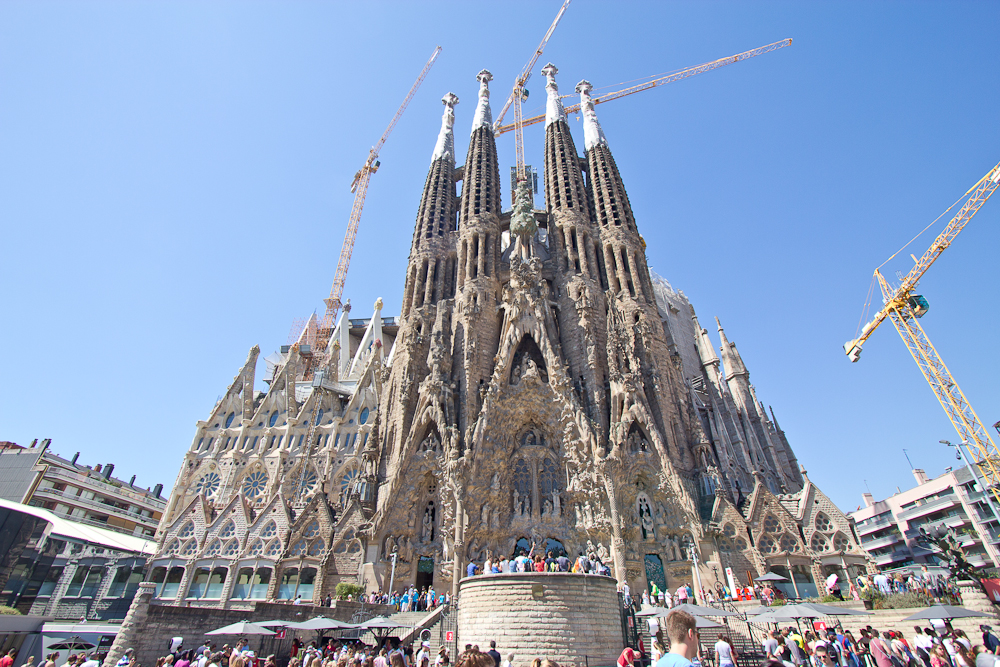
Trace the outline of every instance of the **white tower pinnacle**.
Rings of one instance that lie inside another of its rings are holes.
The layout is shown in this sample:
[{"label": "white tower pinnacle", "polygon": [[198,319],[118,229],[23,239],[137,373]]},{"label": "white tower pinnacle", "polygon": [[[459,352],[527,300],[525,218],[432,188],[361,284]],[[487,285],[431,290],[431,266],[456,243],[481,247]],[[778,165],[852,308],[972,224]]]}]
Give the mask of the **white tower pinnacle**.
[{"label": "white tower pinnacle", "polygon": [[585,150],[589,150],[599,144],[607,145],[607,141],[596,115],[594,103],[590,95],[593,85],[588,81],[584,80],[576,85],[576,91],[581,95],[581,108],[584,120]]},{"label": "white tower pinnacle", "polygon": [[453,127],[455,118],[454,109],[454,105],[459,102],[459,98],[450,92],[442,98],[442,102],[445,106],[442,119],[442,125],[432,157],[432,162],[444,157],[451,157],[453,160],[455,156],[454,149],[454,140]]},{"label": "white tower pinnacle", "polygon": [[547,96],[546,107],[546,118],[545,123],[546,127],[559,120],[566,121],[566,115],[558,91],[558,87],[555,81],[555,75],[559,72],[554,64],[549,63],[540,71],[547,78],[546,87]]},{"label": "white tower pinnacle", "polygon": [[489,102],[490,92],[488,88],[488,82],[492,80],[492,75],[488,70],[484,69],[477,75],[477,79],[480,83],[480,87],[478,101],[472,125],[472,134],[480,127],[492,127],[492,116]]}]

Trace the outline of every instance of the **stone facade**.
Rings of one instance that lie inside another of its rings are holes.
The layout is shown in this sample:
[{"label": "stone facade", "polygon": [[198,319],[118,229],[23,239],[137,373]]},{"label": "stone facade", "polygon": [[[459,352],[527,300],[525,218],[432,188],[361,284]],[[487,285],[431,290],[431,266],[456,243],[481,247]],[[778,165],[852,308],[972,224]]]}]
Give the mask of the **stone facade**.
[{"label": "stone facade", "polygon": [[513,651],[517,663],[525,663],[535,656],[544,656],[562,665],[613,664],[623,647],[620,605],[614,579],[602,576],[549,573],[528,573],[471,577],[460,581],[461,604],[458,613],[459,643],[478,645],[485,651],[493,639],[504,655]]},{"label": "stone facade", "polygon": [[615,578],[640,588],[722,583],[727,566],[739,582],[770,569],[797,573],[796,585],[815,588],[826,567],[848,569],[868,566],[845,517],[805,477],[783,432],[760,404],[741,356],[720,328],[721,359],[684,296],[651,274],[625,187],[596,114],[587,81],[578,84],[584,119],[584,156],[578,153],[558,95],[554,65],[544,68],[548,98],[545,137],[545,206],[535,210],[528,188],[518,186],[513,212],[502,211],[498,160],[489,101],[490,72],[482,70],[465,164],[457,166],[454,133],[456,96],[449,93],[417,214],[398,323],[380,317],[380,300],[370,321],[355,326],[345,312],[333,328],[311,319],[295,343],[268,358],[267,392],[253,391],[257,347],[207,420],[199,423],[161,524],[151,577],[159,604],[241,608],[260,600],[323,597],[340,581],[360,581],[371,589],[388,588],[395,553],[395,582],[455,591],[467,563],[536,543],[571,553],[592,551],[612,565]]}]

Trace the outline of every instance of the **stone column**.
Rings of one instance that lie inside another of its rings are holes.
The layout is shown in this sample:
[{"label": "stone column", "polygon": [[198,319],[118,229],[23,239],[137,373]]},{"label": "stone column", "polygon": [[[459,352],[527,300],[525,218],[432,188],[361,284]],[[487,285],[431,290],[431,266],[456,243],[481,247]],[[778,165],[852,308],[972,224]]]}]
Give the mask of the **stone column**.
[{"label": "stone column", "polygon": [[626,570],[625,565],[624,542],[622,535],[620,519],[614,486],[605,469],[601,473],[608,499],[611,518],[612,540],[611,551],[615,572],[615,577],[619,584],[626,583]]},{"label": "stone column", "polygon": [[142,582],[125,618],[103,663],[103,667],[114,667],[124,654],[126,649],[134,646],[145,625],[150,601],[157,585],[152,582]]},{"label": "stone column", "polygon": [[451,596],[453,600],[457,598],[459,593],[459,585],[463,572],[463,562],[466,558],[464,548],[464,509],[462,500],[456,490],[455,499],[455,525],[453,559],[452,590]]}]

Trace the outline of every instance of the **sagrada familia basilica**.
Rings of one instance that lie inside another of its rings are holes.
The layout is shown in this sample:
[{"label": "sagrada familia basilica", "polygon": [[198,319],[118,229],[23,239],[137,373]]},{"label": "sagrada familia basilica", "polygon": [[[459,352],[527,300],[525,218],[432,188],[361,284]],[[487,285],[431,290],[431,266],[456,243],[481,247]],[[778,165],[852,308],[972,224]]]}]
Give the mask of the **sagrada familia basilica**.
[{"label": "sagrada familia basilica", "polygon": [[256,600],[320,600],[340,582],[362,583],[371,590],[413,584],[455,591],[468,563],[534,545],[570,553],[594,551],[634,590],[688,583],[746,585],[749,577],[772,571],[785,575],[799,596],[814,595],[830,573],[848,577],[870,566],[846,517],[807,477],[780,426],[759,400],[742,357],[719,324],[720,354],[684,295],[650,272],[637,222],[585,80],[576,86],[583,106],[583,157],[569,129],[551,64],[542,70],[547,79],[543,210],[534,209],[530,195],[519,190],[512,211],[501,210],[501,181],[490,107],[490,72],[482,70],[465,162],[458,165],[454,131],[456,96],[449,94],[418,209],[399,318],[382,317],[379,300],[370,319],[351,319],[348,307],[330,329],[311,319],[296,342],[265,359],[265,392],[253,387],[260,349],[255,347],[217,405],[197,426],[161,524],[150,576],[161,604],[238,607]]}]

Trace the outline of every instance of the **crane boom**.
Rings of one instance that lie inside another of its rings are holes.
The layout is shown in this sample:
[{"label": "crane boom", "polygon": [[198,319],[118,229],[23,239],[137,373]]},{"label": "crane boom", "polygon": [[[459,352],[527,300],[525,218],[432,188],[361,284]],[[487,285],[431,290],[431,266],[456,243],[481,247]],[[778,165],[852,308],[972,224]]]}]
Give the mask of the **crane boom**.
[{"label": "crane boom", "polygon": [[1000,163],[993,168],[965,193],[964,197],[968,197],[961,208],[903,279],[900,285],[894,289],[882,276],[876,268],[875,274],[883,293],[884,307],[861,329],[861,335],[845,344],[845,352],[855,363],[858,359],[863,344],[889,315],[891,311],[900,310],[905,306],[909,308],[909,299],[913,290],[920,279],[946,248],[950,246],[956,237],[994,192],[1000,183]]},{"label": "crane boom", "polygon": [[544,50],[546,45],[569,5],[572,0],[564,0],[556,16],[533,55],[516,80],[511,93],[494,122],[493,129],[496,133],[512,103],[521,97],[525,84],[530,77],[534,66]]},{"label": "crane boom", "polygon": [[874,273],[882,293],[884,306],[862,329],[859,338],[847,342],[844,346],[845,352],[853,363],[858,361],[864,343],[885,319],[891,320],[963,442],[975,455],[975,464],[988,482],[993,496],[1000,502],[1000,451],[917,320],[926,312],[926,302],[921,303],[913,293],[918,281],[971,220],[1000,184],[1000,165],[999,163],[962,196],[967,200],[897,286],[891,285],[877,268]]},{"label": "crane boom", "polygon": [[329,297],[325,300],[326,312],[320,328],[333,329],[341,304],[341,299],[368,187],[371,176],[376,172],[379,166],[377,158],[382,147],[440,53],[443,47],[437,46],[414,83],[386,129],[374,147],[372,147],[364,165],[355,176],[351,188],[355,195],[344,241],[341,251],[336,272]]},{"label": "crane boom", "polygon": [[[593,98],[596,105],[683,79],[789,46],[793,42],[790,38],[710,62],[684,69],[666,76],[662,77],[634,86]],[[522,128],[545,121],[545,115],[543,114],[522,120]],[[500,126],[498,117],[494,134],[499,135],[510,131],[516,128],[514,124]],[[566,114],[580,112],[580,104],[576,103],[565,108]]]}]

